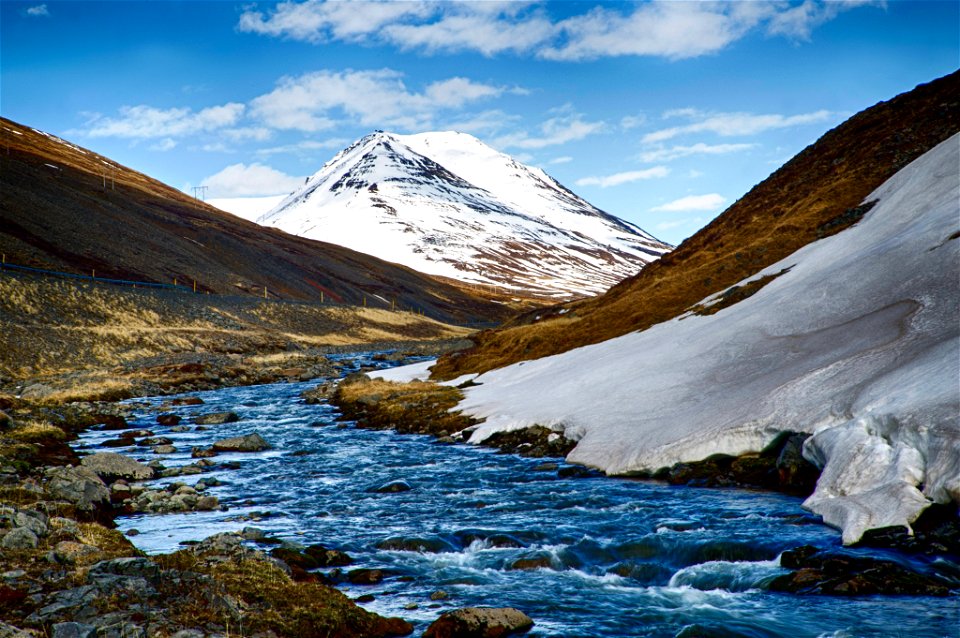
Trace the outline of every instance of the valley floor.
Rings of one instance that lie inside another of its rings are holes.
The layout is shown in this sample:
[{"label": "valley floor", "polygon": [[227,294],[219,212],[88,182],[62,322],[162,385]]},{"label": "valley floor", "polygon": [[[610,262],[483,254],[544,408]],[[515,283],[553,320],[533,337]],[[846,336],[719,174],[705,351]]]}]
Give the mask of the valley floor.
[{"label": "valley floor", "polygon": [[49,278],[0,271],[0,331],[4,342],[0,352],[0,391],[32,400],[56,401],[79,400],[115,400],[128,397],[216,387],[318,377],[328,372],[325,354],[359,349],[418,348],[418,352],[435,355],[466,345],[462,339],[473,331],[469,328],[444,324],[414,313],[361,307],[261,300],[251,297],[193,294],[174,291],[140,289]]}]

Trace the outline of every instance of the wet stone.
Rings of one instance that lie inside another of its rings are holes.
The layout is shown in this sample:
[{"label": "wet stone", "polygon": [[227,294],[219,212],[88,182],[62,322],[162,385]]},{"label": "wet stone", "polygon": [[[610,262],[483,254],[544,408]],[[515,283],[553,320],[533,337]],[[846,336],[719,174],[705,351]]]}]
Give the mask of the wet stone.
[{"label": "wet stone", "polygon": [[239,415],[231,411],[226,412],[211,413],[194,417],[193,422],[198,425],[218,425],[235,422],[239,421]]},{"label": "wet stone", "polygon": [[161,414],[156,417],[156,420],[158,424],[166,426],[176,426],[181,422],[181,417],[178,415],[170,413]]},{"label": "wet stone", "polygon": [[413,489],[407,481],[401,480],[397,480],[395,481],[391,481],[371,490],[378,493],[396,493],[409,491]]},{"label": "wet stone", "polygon": [[93,625],[76,622],[66,622],[54,624],[52,628],[52,638],[95,638],[97,634],[97,627]]},{"label": "wet stone", "polygon": [[423,638],[485,638],[509,636],[527,631],[534,626],[533,620],[521,611],[511,608],[480,608],[465,608],[442,614],[438,619],[431,624],[423,635]]}]

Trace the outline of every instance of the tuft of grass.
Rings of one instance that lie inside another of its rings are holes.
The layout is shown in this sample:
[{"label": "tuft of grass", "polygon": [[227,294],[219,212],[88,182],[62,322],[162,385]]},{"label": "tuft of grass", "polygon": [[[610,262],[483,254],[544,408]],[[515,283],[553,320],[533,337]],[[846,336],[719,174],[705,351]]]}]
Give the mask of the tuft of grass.
[{"label": "tuft of grass", "polygon": [[51,441],[66,441],[70,436],[62,429],[46,421],[27,420],[19,423],[4,435],[14,441],[22,443],[41,443]]},{"label": "tuft of grass", "polygon": [[93,379],[82,381],[77,385],[68,389],[56,391],[43,398],[43,403],[52,404],[59,404],[76,402],[118,401],[136,396],[136,389],[131,381],[123,379]]}]

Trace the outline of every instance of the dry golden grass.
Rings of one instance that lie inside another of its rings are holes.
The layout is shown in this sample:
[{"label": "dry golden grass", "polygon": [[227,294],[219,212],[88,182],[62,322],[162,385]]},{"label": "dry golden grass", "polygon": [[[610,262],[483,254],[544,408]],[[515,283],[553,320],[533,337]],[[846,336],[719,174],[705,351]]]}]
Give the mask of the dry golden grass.
[{"label": "dry golden grass", "polygon": [[416,381],[407,383],[361,379],[339,383],[332,402],[339,407],[347,419],[356,420],[361,426],[376,429],[393,429],[403,433],[419,433],[443,436],[458,432],[478,422],[454,409],[463,397],[462,390],[429,382]]},{"label": "dry golden grass", "polygon": [[88,401],[116,401],[132,397],[135,393],[135,386],[129,379],[113,379],[99,378],[95,377],[91,378],[83,378],[73,383],[70,388],[55,391],[43,397],[42,402],[54,405],[73,402]]},{"label": "dry golden grass", "polygon": [[[724,290],[817,239],[842,230],[843,220],[855,217],[850,214],[881,182],[960,129],[960,71],[859,113],[811,145],[671,253],[600,296],[568,305],[568,314],[527,325],[514,325],[498,331],[485,331],[474,337],[477,345],[468,351],[443,357],[433,369],[434,378],[450,379],[469,372],[483,372],[527,359],[540,358],[643,329],[680,315],[707,296]],[[571,315],[581,319],[575,324],[568,319]]]},{"label": "dry golden grass", "polygon": [[455,338],[470,334],[470,329],[447,325],[413,313],[378,309],[222,299],[215,296],[155,296],[145,292],[81,282],[10,276],[0,274],[0,329],[4,336],[0,356],[0,371],[14,378],[44,378],[79,371],[101,371],[101,377],[82,382],[83,387],[56,395],[55,400],[75,400],[123,396],[127,389],[114,372],[121,366],[176,352],[241,352],[247,355],[287,357],[290,342],[304,347],[355,345],[376,341],[399,341]]},{"label": "dry golden grass", "polygon": [[15,427],[5,433],[5,436],[15,441],[26,443],[33,443],[51,440],[61,441],[65,440],[69,437],[61,428],[57,427],[46,421],[39,421],[30,420],[22,422],[18,421]]}]

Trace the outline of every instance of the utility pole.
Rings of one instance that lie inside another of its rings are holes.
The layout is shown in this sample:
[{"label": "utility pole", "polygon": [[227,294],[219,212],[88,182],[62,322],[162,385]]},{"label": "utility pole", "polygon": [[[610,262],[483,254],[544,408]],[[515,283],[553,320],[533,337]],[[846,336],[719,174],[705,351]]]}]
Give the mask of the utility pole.
[{"label": "utility pole", "polygon": [[192,188],[194,195],[195,199],[199,199],[204,202],[206,192],[209,187],[207,186],[194,186]]}]

